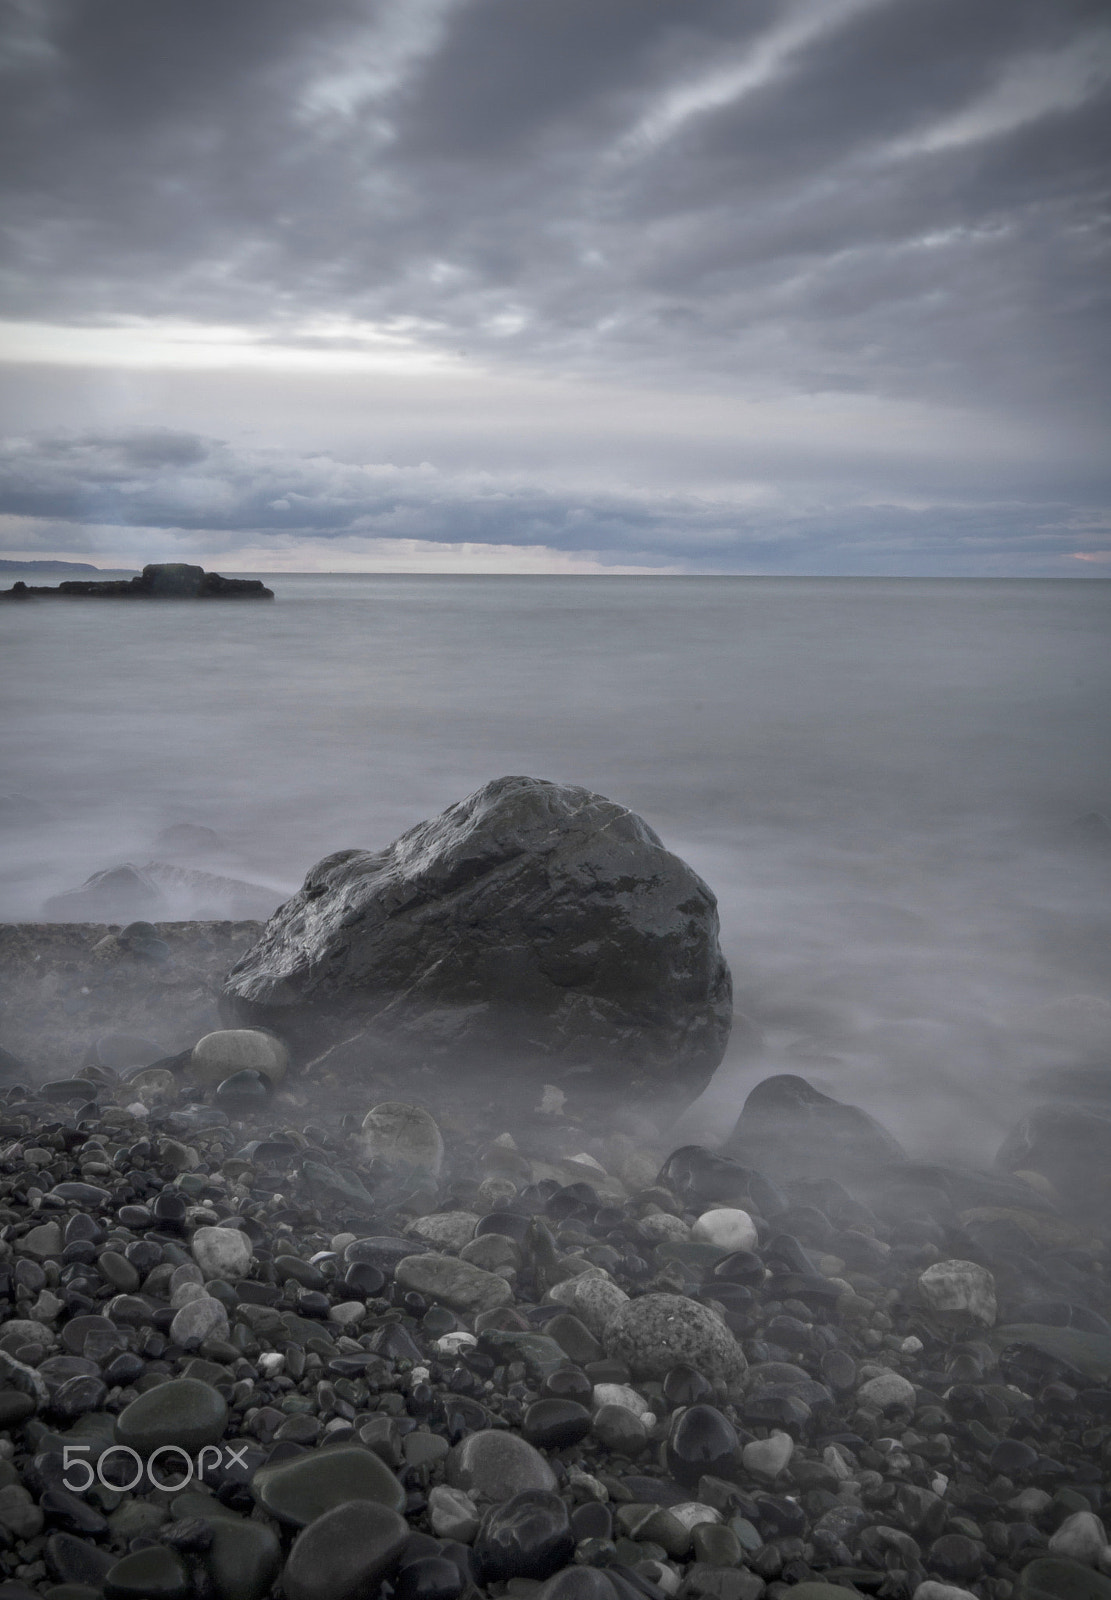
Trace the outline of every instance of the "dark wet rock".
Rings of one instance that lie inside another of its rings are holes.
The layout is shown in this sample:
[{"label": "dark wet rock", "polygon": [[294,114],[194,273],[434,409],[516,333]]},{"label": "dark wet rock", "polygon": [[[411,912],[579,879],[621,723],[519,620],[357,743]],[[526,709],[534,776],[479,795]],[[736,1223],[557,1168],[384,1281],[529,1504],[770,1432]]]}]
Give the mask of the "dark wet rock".
[{"label": "dark wet rock", "polygon": [[526,1489],[491,1509],[480,1528],[474,1547],[475,1560],[481,1579],[487,1583],[518,1578],[547,1579],[570,1560],[574,1550],[574,1540],[566,1506],[557,1494],[542,1489]]},{"label": "dark wet rock", "polygon": [[405,1491],[395,1476],[373,1451],[356,1447],[338,1446],[260,1468],[252,1482],[252,1491],[259,1505],[279,1522],[292,1527],[304,1527],[326,1512],[348,1501],[374,1504],[399,1513],[405,1506]]},{"label": "dark wet rock", "polygon": [[214,1098],[216,1106],[234,1116],[258,1112],[265,1109],[273,1093],[273,1084],[266,1074],[255,1070],[246,1069],[232,1074],[218,1084]]},{"label": "dark wet rock", "polygon": [[801,1077],[783,1073],[763,1080],[750,1092],[734,1130],[723,1148],[725,1154],[771,1167],[778,1174],[828,1177],[848,1180],[872,1177],[877,1169],[907,1159],[897,1141],[867,1112],[824,1095]]},{"label": "dark wet rock", "polygon": [[364,1500],[338,1504],[318,1514],[294,1541],[282,1577],[282,1587],[286,1600],[358,1600],[376,1593],[381,1582],[393,1575],[409,1537],[409,1526],[397,1510],[382,1504]]},{"label": "dark wet rock", "polygon": [[1069,1559],[1052,1557],[1040,1557],[1024,1566],[1015,1585],[1015,1600],[1111,1600],[1111,1578]]},{"label": "dark wet rock", "polygon": [[136,1450],[143,1457],[161,1445],[177,1445],[190,1452],[222,1439],[227,1422],[228,1408],[223,1396],[208,1384],[192,1378],[180,1378],[166,1382],[138,1396],[120,1414],[115,1427],[116,1442]]},{"label": "dark wet rock", "polygon": [[114,1564],[106,1576],[104,1591],[107,1600],[188,1600],[191,1590],[188,1571],[180,1556],[170,1549],[156,1545],[130,1553]]},{"label": "dark wet rock", "polygon": [[440,1556],[427,1556],[405,1564],[397,1576],[393,1585],[395,1600],[457,1600],[467,1582],[465,1576],[454,1562]]},{"label": "dark wet rock", "polygon": [[525,1413],[522,1431],[525,1440],[536,1447],[547,1449],[562,1449],[579,1442],[590,1432],[591,1414],[583,1405],[571,1399],[546,1398],[533,1403]]},{"label": "dark wet rock", "polygon": [[667,1468],[679,1483],[695,1488],[703,1475],[727,1476],[740,1457],[740,1444],[736,1430],[722,1412],[712,1405],[698,1403],[681,1412],[672,1424],[666,1443]]},{"label": "dark wet rock", "polygon": [[223,998],[228,1014],[238,1020],[346,1040],[362,1027],[368,1037],[349,1053],[364,1060],[371,1040],[396,1052],[484,1064],[509,1048],[519,1073],[522,1037],[543,1041],[536,1068],[547,1082],[572,1069],[614,1074],[632,1090],[639,1082],[690,1095],[705,1085],[724,1053],[732,1015],[730,977],[718,945],[716,904],[707,886],[635,815],[590,792],[527,778],[502,778],[401,837],[383,854],[343,850],[315,866],[300,893],[272,918],[258,944],[231,971]]}]

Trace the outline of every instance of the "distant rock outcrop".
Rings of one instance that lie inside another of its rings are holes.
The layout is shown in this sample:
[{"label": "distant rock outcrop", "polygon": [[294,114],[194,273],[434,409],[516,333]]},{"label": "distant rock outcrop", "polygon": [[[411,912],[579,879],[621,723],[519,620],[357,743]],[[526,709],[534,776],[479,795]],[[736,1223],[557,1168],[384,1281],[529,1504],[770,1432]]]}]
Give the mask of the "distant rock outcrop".
[{"label": "distant rock outcrop", "polygon": [[525,777],[505,777],[412,829],[381,853],[346,850],[323,859],[229,975],[221,1008],[238,1025],[267,1024],[313,1052],[343,1040],[343,1065],[370,1073],[377,1058],[446,1064],[467,1073],[498,1071],[508,1090],[519,1078],[648,1089],[690,1098],[705,1086],[723,1056],[732,1020],[731,978],[719,946],[716,901],[706,884],[634,813],[590,791]]},{"label": "distant rock outcrop", "polygon": [[40,598],[193,599],[273,599],[275,594],[258,580],[227,578],[215,573],[206,573],[202,567],[181,563],[147,564],[139,576],[130,579],[97,581],[67,580],[54,587],[28,585],[18,581],[10,589],[0,591],[0,599],[19,601]]}]

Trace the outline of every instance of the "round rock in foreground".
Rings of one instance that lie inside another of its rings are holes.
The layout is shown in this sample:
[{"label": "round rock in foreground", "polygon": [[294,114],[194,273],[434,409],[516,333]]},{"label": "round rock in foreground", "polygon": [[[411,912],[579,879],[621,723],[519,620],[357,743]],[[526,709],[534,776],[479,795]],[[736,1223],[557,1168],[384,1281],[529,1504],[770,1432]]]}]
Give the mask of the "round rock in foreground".
[{"label": "round rock in foreground", "polygon": [[605,1330],[604,1341],[607,1355],[626,1364],[635,1377],[661,1380],[674,1365],[686,1364],[701,1372],[720,1394],[737,1386],[748,1366],[743,1352],[732,1333],[712,1311],[689,1299],[678,1295],[650,1293],[631,1300],[619,1307]]}]

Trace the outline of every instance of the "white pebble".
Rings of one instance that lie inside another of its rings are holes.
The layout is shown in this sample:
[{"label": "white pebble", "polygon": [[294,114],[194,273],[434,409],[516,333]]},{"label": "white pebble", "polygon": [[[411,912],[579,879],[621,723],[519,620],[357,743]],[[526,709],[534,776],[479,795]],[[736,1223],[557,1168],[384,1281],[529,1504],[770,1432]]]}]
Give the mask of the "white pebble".
[{"label": "white pebble", "polygon": [[934,1263],[921,1274],[918,1280],[919,1291],[926,1306],[933,1311],[963,1313],[989,1326],[996,1322],[997,1308],[994,1277],[987,1269],[974,1262],[954,1259]]},{"label": "white pebble", "polygon": [[706,1504],[697,1502],[683,1502],[668,1508],[671,1514],[689,1532],[699,1525],[708,1524],[719,1524],[723,1519],[718,1511]]},{"label": "white pebble", "polygon": [[780,1430],[773,1430],[766,1439],[750,1441],[742,1450],[742,1462],[747,1472],[770,1483],[784,1471],[794,1453],[794,1442],[788,1435]]},{"label": "white pebble", "polygon": [[477,1344],[476,1336],[464,1330],[454,1330],[443,1335],[434,1343],[437,1353],[445,1355],[456,1355],[466,1349],[474,1348]]},{"label": "white pebble", "polygon": [[751,1216],[745,1210],[723,1207],[704,1212],[691,1227],[691,1237],[711,1244],[724,1251],[753,1250],[758,1242],[758,1232]]}]

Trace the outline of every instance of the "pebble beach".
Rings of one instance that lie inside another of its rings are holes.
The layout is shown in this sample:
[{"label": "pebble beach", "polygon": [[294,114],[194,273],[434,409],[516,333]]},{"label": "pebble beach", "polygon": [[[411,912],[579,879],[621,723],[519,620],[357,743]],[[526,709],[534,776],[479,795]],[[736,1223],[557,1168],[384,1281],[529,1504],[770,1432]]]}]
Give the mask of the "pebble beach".
[{"label": "pebble beach", "polygon": [[[299,1069],[273,1034],[221,1027],[214,1008],[220,969],[252,935],[249,924],[69,929],[30,929],[6,929],[8,965],[69,960],[67,989],[85,1001],[31,1061],[36,1014],[11,1012],[0,1123],[0,1597],[324,1600],[378,1594],[421,1600],[504,1594],[548,1600],[795,1599],[1098,1600],[1111,1594],[1106,1518],[1111,1454],[1111,1302],[1106,1214],[1062,1198],[1047,1175],[911,1165],[897,1182],[789,1176],[697,1146],[679,1148],[634,1104],[585,1119],[554,1089],[506,1128],[496,1102],[476,1103],[431,1082],[409,1100]],[[145,1061],[142,1029],[160,1012],[175,1048]]]}]

